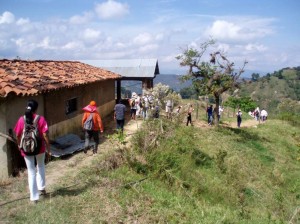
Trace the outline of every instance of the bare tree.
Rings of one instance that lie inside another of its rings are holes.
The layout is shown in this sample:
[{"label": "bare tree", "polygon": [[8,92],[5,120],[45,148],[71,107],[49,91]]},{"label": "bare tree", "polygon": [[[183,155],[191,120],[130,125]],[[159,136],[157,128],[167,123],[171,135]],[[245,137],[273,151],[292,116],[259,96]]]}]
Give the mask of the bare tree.
[{"label": "bare tree", "polygon": [[180,66],[188,66],[188,73],[182,77],[184,81],[191,80],[193,84],[199,95],[212,94],[214,97],[216,104],[214,112],[215,117],[217,117],[220,103],[221,95],[223,93],[234,88],[238,88],[240,83],[239,79],[241,75],[244,71],[247,61],[244,61],[242,68],[241,68],[236,71],[234,68],[234,63],[228,60],[224,53],[217,51],[210,54],[210,61],[204,61],[203,57],[206,52],[211,45],[215,44],[215,40],[209,40],[209,41],[202,43],[199,49],[188,48],[184,50],[182,54],[175,58],[180,61]]}]

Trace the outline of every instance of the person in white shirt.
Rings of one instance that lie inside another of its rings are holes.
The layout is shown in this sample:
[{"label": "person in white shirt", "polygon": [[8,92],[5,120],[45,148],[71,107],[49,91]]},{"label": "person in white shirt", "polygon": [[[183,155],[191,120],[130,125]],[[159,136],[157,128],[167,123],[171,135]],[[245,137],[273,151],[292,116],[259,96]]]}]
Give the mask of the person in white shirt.
[{"label": "person in white shirt", "polygon": [[221,115],[224,110],[221,105],[220,107],[219,105],[218,117],[218,121],[220,121],[220,119]]},{"label": "person in white shirt", "polygon": [[167,118],[170,119],[172,118],[173,105],[173,101],[170,99],[168,99],[166,103],[166,108]]},{"label": "person in white shirt", "polygon": [[266,110],[262,109],[261,114],[260,112],[261,118],[263,122],[267,120],[267,118],[268,114]]}]

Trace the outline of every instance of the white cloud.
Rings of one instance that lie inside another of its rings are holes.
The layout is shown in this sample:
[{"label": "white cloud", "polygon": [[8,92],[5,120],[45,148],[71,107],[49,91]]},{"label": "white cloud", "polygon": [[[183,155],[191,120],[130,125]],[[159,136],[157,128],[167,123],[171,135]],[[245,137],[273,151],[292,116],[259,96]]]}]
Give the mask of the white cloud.
[{"label": "white cloud", "polygon": [[150,43],[152,40],[153,39],[151,34],[147,33],[144,33],[140,34],[134,38],[133,42],[136,44],[140,45],[144,45]]},{"label": "white cloud", "polygon": [[267,47],[261,44],[252,44],[250,43],[246,45],[245,48],[247,51],[254,51],[263,52],[267,50]]},{"label": "white cloud", "polygon": [[108,0],[107,2],[99,4],[96,4],[95,10],[100,19],[109,19],[120,18],[128,14],[129,14],[129,7],[127,4],[123,4],[113,0]]},{"label": "white cloud", "polygon": [[99,38],[101,34],[101,32],[97,30],[90,29],[86,29],[85,31],[84,29],[83,37],[88,40],[95,40]]},{"label": "white cloud", "polygon": [[9,24],[10,24],[14,22],[15,20],[15,16],[11,13],[7,11],[5,11],[2,15],[1,17],[0,15],[0,24],[6,24],[4,23]]},{"label": "white cloud", "polygon": [[50,37],[45,37],[40,41],[42,42],[38,43],[37,47],[39,47],[43,49],[57,49],[52,45],[51,45],[50,41]]},{"label": "white cloud", "polygon": [[12,39],[13,43],[14,41],[15,43],[18,47],[22,47],[26,44],[24,39],[23,38],[20,38],[16,39]]},{"label": "white cloud", "polygon": [[84,24],[90,22],[93,17],[93,13],[89,12],[84,12],[83,15],[76,15],[71,17],[70,19],[70,23],[73,24]]},{"label": "white cloud", "polygon": [[[247,68],[262,68],[267,69],[287,64],[299,65],[299,46],[288,50],[286,55],[280,55],[286,46],[281,46],[276,38],[275,26],[281,36],[284,29],[279,16],[277,21],[273,18],[266,18],[253,15],[249,16],[222,16],[222,14],[214,15],[187,14],[179,10],[175,14],[172,8],[164,9],[160,4],[149,1],[140,1],[141,5],[147,3],[142,10],[137,10],[138,15],[129,15],[133,22],[123,21],[99,21],[106,19],[111,19],[123,17],[129,14],[129,6],[132,1],[110,0],[103,0],[95,2],[94,8],[81,8],[86,11],[77,12],[67,20],[63,19],[63,15],[52,17],[39,21],[33,21],[29,14],[22,18],[18,17],[9,12],[0,13],[0,56],[14,56],[18,55],[22,58],[54,58],[67,60],[89,58],[99,59],[130,58],[141,58],[154,57],[159,59],[161,70],[167,63],[171,70],[179,67],[175,57],[183,49],[189,46],[199,49],[200,44],[208,40],[210,36],[217,41],[215,46],[208,51],[222,50],[238,66],[245,58],[252,63],[247,64]],[[285,45],[289,46],[288,36],[295,38],[296,34],[287,36]],[[274,62],[280,59],[284,62]]]},{"label": "white cloud", "polygon": [[17,20],[16,24],[20,26],[27,24],[31,23],[30,22],[30,20],[28,18],[24,19],[25,18],[21,18]]},{"label": "white cloud", "polygon": [[189,45],[188,47],[190,48],[197,49],[199,48],[199,45],[194,41],[192,41]]},{"label": "white cloud", "polygon": [[218,20],[214,22],[210,28],[206,31],[207,33],[208,34],[214,38],[221,39],[221,40],[226,39],[235,39],[239,37],[239,34],[241,30],[241,27],[229,22],[220,20]]},{"label": "white cloud", "polygon": [[218,20],[214,21],[212,25],[208,28],[207,28],[205,32],[206,36],[210,36],[218,40],[225,41],[223,40],[232,41],[247,41],[252,40],[258,38],[262,38],[273,33],[274,32],[270,26],[269,23],[273,21],[272,19],[263,19],[243,18],[236,18],[237,21],[233,22],[228,21],[224,20]]},{"label": "white cloud", "polygon": [[128,46],[127,45],[121,42],[118,42],[115,44],[116,48],[120,49],[124,49]]},{"label": "white cloud", "polygon": [[165,36],[163,33],[158,33],[160,34],[156,34],[155,39],[155,40],[160,41],[164,40]]},{"label": "white cloud", "polygon": [[147,53],[152,52],[157,49],[159,48],[159,46],[155,44],[148,44],[150,45],[146,45],[139,48],[139,52],[143,53]]},{"label": "white cloud", "polygon": [[82,44],[76,41],[71,41],[73,42],[70,42],[66,44],[62,47],[62,49],[71,50],[77,50],[77,49],[82,47]]},{"label": "white cloud", "polygon": [[162,57],[161,61],[162,60],[164,62],[173,62],[177,59],[174,58],[179,55],[169,55],[167,56]]},{"label": "white cloud", "polygon": [[230,45],[225,43],[219,43],[217,47],[217,49],[223,52],[228,52],[230,49]]}]

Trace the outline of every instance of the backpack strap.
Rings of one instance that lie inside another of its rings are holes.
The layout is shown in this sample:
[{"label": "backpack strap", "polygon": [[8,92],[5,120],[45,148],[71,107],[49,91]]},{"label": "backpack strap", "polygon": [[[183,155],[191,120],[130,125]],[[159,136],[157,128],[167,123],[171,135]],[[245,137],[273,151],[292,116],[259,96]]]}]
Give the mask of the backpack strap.
[{"label": "backpack strap", "polygon": [[37,126],[35,125],[37,125],[40,118],[40,115],[36,115],[33,121],[33,125]]},{"label": "backpack strap", "polygon": [[94,112],[90,112],[90,114],[89,115],[85,121],[89,120],[90,118],[93,122],[94,124]]},{"label": "backpack strap", "polygon": [[[40,115],[36,115],[33,121],[33,125],[37,125],[38,122],[40,118]],[[26,116],[25,115],[23,116],[24,122],[25,127],[26,126],[29,125],[26,121]]]}]

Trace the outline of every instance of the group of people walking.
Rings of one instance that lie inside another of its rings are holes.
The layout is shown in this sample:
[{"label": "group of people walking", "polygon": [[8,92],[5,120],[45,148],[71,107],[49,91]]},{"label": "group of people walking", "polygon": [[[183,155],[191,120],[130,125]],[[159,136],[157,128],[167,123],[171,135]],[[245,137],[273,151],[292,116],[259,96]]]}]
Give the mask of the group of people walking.
[{"label": "group of people walking", "polygon": [[[30,201],[35,205],[41,197],[46,195],[45,164],[45,156],[51,156],[50,144],[48,134],[49,131],[47,122],[44,116],[37,114],[38,106],[38,102],[34,100],[28,100],[26,106],[24,115],[20,116],[14,128],[14,130],[17,140],[18,148],[26,164],[28,175],[28,183],[30,194]],[[85,138],[84,153],[87,153],[90,143],[92,137],[94,141],[92,148],[93,154],[97,153],[99,142],[99,133],[104,131],[102,120],[97,108],[96,101],[91,101],[88,105],[83,108],[84,113],[82,119],[82,127],[84,128],[87,121],[91,121],[91,126],[87,129],[84,130],[85,134]]]},{"label": "group of people walking", "polygon": [[255,120],[261,122],[259,121],[265,122],[267,120],[268,116],[268,112],[264,109],[260,110],[260,108],[258,107],[256,108],[254,109],[256,110],[251,111],[250,110],[248,114],[255,119]]},{"label": "group of people walking", "polygon": [[[210,127],[213,123],[214,119],[214,110],[217,108],[213,108],[213,105],[209,105],[211,106],[208,106],[206,110],[207,118],[207,122]],[[224,109],[222,106],[219,106],[217,113],[218,113],[217,116],[218,121],[220,121],[221,115]]]},{"label": "group of people walking", "polygon": [[135,93],[133,93],[131,98],[128,101],[128,102],[130,106],[130,115],[131,119],[135,120],[137,118],[142,116],[143,120],[150,118],[150,117],[157,118],[159,117],[160,106],[158,100],[154,98],[154,96],[150,94],[139,95]]},{"label": "group of people walking", "polygon": [[[38,104],[36,100],[29,100],[27,103],[24,115],[19,118],[15,126],[14,131],[16,135],[19,150],[25,161],[28,172],[28,182],[30,193],[30,201],[36,203],[39,199],[41,195],[46,195],[45,184],[45,155],[51,156],[50,145],[48,135],[48,125],[46,119],[42,116],[37,114]],[[84,113],[82,119],[81,124],[84,129],[85,135],[84,153],[86,153],[89,148],[91,139],[93,138],[94,142],[92,149],[93,154],[97,154],[99,142],[99,134],[103,133],[104,129],[101,116],[97,110],[97,106],[96,102],[92,100],[88,105],[83,108]],[[154,117],[159,118],[159,113],[158,104],[154,105],[154,98],[150,96],[146,95],[142,97],[135,95],[129,100],[131,119],[136,119],[136,116],[142,115],[143,119],[149,118],[149,109],[154,109]],[[126,105],[120,99],[114,107],[114,119],[116,122],[116,129],[123,133],[125,121]],[[30,142],[29,146],[37,148],[36,151],[29,152],[25,149],[28,145],[28,141],[32,141],[32,139],[27,138],[26,134],[35,129],[36,129],[36,146],[34,143]],[[192,114],[194,110],[193,106],[191,103],[183,113],[186,113],[186,126],[193,125],[192,120]],[[206,110],[208,125],[212,125],[214,114],[214,110],[211,104]],[[172,101],[166,101],[166,112],[167,118],[171,118],[173,111],[173,105]],[[237,127],[240,128],[242,120],[242,113],[240,108],[236,114],[237,120]],[[258,113],[264,122],[268,116],[267,111],[263,110]],[[176,110],[176,115],[179,116],[182,112],[182,106],[178,106]],[[224,108],[220,107],[218,113],[218,119],[219,119]],[[254,114],[255,119],[258,119],[256,115],[259,108],[256,108],[256,112]]]}]

